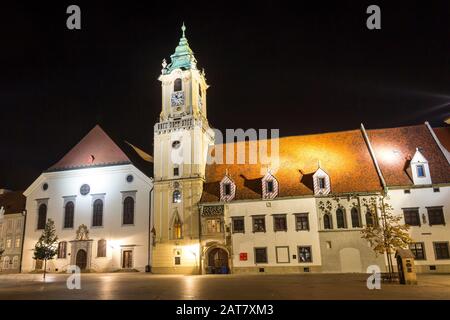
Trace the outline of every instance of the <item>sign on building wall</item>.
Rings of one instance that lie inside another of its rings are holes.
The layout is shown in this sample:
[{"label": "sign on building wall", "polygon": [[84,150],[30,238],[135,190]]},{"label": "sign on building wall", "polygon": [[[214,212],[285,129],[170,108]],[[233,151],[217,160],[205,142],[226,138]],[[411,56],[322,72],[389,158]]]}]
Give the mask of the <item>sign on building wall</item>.
[{"label": "sign on building wall", "polygon": [[240,261],[247,261],[248,257],[247,253],[245,252],[241,252],[239,256],[240,257]]}]

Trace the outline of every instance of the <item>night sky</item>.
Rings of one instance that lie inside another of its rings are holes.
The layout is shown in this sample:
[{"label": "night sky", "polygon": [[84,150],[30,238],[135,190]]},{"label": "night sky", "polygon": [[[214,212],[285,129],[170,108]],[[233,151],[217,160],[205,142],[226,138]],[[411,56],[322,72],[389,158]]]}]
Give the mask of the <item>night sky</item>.
[{"label": "night sky", "polygon": [[[450,3],[446,1],[396,1],[395,6],[390,2],[338,1],[329,4],[321,1],[298,5],[273,1],[242,2],[212,1],[203,4],[199,1],[120,2],[97,2],[35,1],[29,4],[2,4],[0,22],[0,188],[25,189],[44,170],[56,162],[98,122],[107,132],[131,142],[152,154],[153,125],[157,121],[161,106],[160,81],[161,60],[172,55],[181,35],[180,26],[184,20],[187,27],[186,35],[198,61],[198,67],[205,68],[208,84],[208,119],[214,128],[279,128],[282,136],[355,129],[363,122],[367,129],[419,124],[427,120],[434,126],[444,126],[443,119],[449,116],[450,88]],[[381,8],[382,29],[373,31],[366,29],[366,9],[369,4],[378,4]],[[82,30],[76,31],[66,29],[66,7],[71,4],[80,5]]]}]

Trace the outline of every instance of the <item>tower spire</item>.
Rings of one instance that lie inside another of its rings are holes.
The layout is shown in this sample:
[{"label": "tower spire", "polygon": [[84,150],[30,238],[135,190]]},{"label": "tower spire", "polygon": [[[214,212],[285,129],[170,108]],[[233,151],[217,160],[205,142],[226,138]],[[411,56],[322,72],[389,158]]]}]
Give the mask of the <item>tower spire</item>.
[{"label": "tower spire", "polygon": [[179,68],[183,70],[193,69],[197,69],[197,62],[195,58],[192,50],[189,46],[188,40],[185,36],[186,27],[184,21],[181,27],[182,32],[182,36],[179,41],[178,45],[175,50],[175,51],[171,56],[171,63],[167,65],[168,66],[163,68],[163,74],[168,74],[173,70]]},{"label": "tower spire", "polygon": [[184,21],[181,28],[182,32],[182,38],[185,38],[185,33],[186,27]]}]

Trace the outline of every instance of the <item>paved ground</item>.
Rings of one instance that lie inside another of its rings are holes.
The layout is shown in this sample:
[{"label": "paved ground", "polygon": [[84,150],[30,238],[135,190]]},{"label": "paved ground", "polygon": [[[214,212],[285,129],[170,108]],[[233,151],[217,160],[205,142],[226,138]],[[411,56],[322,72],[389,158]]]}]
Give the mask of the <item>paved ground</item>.
[{"label": "paved ground", "polygon": [[80,290],[67,290],[66,283],[67,275],[61,274],[48,274],[46,284],[42,280],[42,275],[33,274],[7,275],[0,275],[0,299],[156,299],[193,299],[197,300],[258,299],[435,299],[450,299],[450,275],[419,275],[419,284],[415,286],[408,286],[396,284],[382,284],[381,290],[368,290],[366,286],[367,275],[306,274],[296,275],[214,275],[196,276],[154,275],[142,273],[112,273],[108,274],[82,274]]}]

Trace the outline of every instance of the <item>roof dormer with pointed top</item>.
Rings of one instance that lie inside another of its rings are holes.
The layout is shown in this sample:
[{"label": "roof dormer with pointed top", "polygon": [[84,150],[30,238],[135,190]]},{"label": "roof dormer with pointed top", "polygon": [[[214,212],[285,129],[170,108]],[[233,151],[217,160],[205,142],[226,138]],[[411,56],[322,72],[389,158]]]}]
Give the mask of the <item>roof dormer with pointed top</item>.
[{"label": "roof dormer with pointed top", "polygon": [[416,148],[416,151],[410,163],[411,166],[412,178],[415,185],[423,185],[432,184],[430,173],[429,165],[428,161],[421,152],[420,148]]}]

